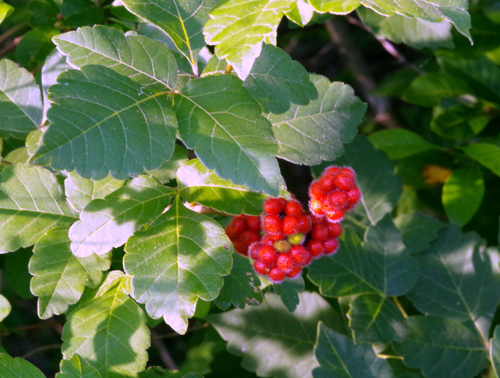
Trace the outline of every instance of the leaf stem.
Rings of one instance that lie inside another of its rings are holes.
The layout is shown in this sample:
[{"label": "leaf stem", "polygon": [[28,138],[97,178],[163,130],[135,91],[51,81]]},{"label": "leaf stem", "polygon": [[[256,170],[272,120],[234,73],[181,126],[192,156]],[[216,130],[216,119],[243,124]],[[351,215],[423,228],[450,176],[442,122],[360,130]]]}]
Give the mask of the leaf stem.
[{"label": "leaf stem", "polygon": [[349,222],[365,230],[369,227],[367,226],[361,222],[357,220],[353,217],[349,215],[345,215],[345,219]]},{"label": "leaf stem", "polygon": [[54,349],[58,349],[62,347],[62,344],[58,343],[60,344],[53,344],[42,346],[38,348],[34,349],[20,357],[23,359],[27,359],[33,356],[34,355],[44,351]]},{"label": "leaf stem", "polygon": [[402,314],[404,318],[408,318],[408,316],[406,312],[401,304],[397,298],[398,297],[392,297],[393,300],[396,305]]},{"label": "leaf stem", "polygon": [[0,44],[5,40],[15,33],[23,28],[28,25],[26,20],[23,22],[18,24],[14,26],[6,31],[1,35],[0,36]]}]

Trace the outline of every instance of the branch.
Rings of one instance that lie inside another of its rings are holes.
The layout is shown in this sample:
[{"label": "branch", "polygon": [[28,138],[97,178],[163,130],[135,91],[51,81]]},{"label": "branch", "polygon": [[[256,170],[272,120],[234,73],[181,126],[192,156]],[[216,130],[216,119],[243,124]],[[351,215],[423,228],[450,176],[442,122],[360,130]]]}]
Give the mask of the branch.
[{"label": "branch", "polygon": [[151,329],[151,338],[152,342],[157,349],[159,353],[160,357],[167,368],[171,370],[178,370],[178,368],[175,363],[167,349],[163,343],[158,336],[157,332],[153,329]]}]

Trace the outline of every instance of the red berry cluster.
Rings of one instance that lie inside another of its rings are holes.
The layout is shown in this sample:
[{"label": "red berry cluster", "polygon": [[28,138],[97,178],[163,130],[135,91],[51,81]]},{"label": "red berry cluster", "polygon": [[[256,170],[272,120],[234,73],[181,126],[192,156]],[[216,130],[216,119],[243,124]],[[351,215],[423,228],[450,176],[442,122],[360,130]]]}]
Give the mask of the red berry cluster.
[{"label": "red berry cluster", "polygon": [[322,176],[311,184],[309,208],[313,216],[304,213],[301,203],[294,199],[288,201],[283,198],[269,198],[264,203],[264,212],[262,219],[258,217],[242,215],[235,217],[226,228],[226,233],[233,243],[236,250],[243,255],[249,255],[254,261],[253,267],[257,273],[268,276],[273,283],[280,283],[287,277],[292,279],[301,276],[302,267],[307,265],[314,259],[326,255],[334,254],[338,249],[338,238],[341,234],[343,229],[340,223],[346,211],[353,209],[359,200],[361,195],[355,183],[355,174],[352,168],[331,166],[326,169]]}]

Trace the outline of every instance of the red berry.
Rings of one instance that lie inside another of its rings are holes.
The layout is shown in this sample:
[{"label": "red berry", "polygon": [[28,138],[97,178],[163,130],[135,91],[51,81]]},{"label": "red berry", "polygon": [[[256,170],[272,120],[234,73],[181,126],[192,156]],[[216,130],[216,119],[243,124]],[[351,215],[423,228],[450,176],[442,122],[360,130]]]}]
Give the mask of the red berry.
[{"label": "red berry", "polygon": [[293,266],[293,267],[286,275],[286,277],[288,277],[292,279],[298,278],[301,275],[302,271],[302,266],[298,264],[297,264]]},{"label": "red berry", "polygon": [[361,194],[358,188],[356,187],[354,187],[346,193],[348,198],[348,201],[350,205],[353,205],[357,204],[360,199],[361,195]]},{"label": "red berry", "polygon": [[301,214],[297,216],[299,224],[298,228],[298,232],[302,233],[304,234],[308,232],[311,226],[311,223],[308,216],[305,214]]},{"label": "red berry", "polygon": [[318,217],[313,215],[311,218],[313,224],[317,224],[318,223],[323,224],[324,222],[323,217]]},{"label": "red berry", "polygon": [[326,217],[328,221],[333,223],[337,223],[342,221],[344,217],[344,211],[340,210],[337,211],[333,210],[332,211],[328,211],[326,214]]},{"label": "red berry", "polygon": [[269,278],[271,282],[277,284],[277,283],[281,283],[284,279],[286,275],[286,273],[281,270],[277,268],[274,268],[269,271]]},{"label": "red berry", "polygon": [[254,265],[254,270],[258,273],[264,275],[268,274],[270,271],[272,269],[262,262],[258,260],[254,262],[253,267]]},{"label": "red berry", "polygon": [[259,234],[255,231],[247,229],[241,233],[241,234],[239,238],[242,242],[244,242],[247,246],[260,240],[260,238]]},{"label": "red berry", "polygon": [[283,211],[283,207],[282,202],[279,198],[268,198],[264,203],[263,207],[265,212],[269,214],[278,214],[282,212]]},{"label": "red berry", "polygon": [[247,228],[254,231],[258,232],[261,231],[261,218],[258,216],[248,216],[248,217],[246,220],[247,224]]},{"label": "red berry", "polygon": [[330,237],[338,237],[342,234],[343,228],[342,230],[342,225],[339,223],[328,223],[327,225],[328,229],[328,233]]},{"label": "red berry", "polygon": [[319,181],[321,187],[325,192],[329,192],[333,190],[336,186],[335,182],[336,178],[337,177],[332,175],[326,174],[328,175],[322,175]]},{"label": "red berry", "polygon": [[291,248],[289,253],[295,261],[299,264],[304,265],[310,258],[310,252],[304,247],[300,245],[296,245]]},{"label": "red berry", "polygon": [[264,219],[264,223],[263,227],[265,232],[274,233],[282,232],[282,227],[283,223],[281,219],[278,215],[270,214],[272,215],[266,215]]},{"label": "red berry", "polygon": [[293,215],[286,215],[283,221],[283,231],[285,235],[291,235],[297,233],[299,230],[299,221],[297,216]]},{"label": "red berry", "polygon": [[286,273],[290,271],[292,269],[294,260],[290,254],[286,253],[280,253],[278,256],[276,263],[277,268],[278,268],[285,272]]},{"label": "red berry", "polygon": [[324,170],[323,175],[331,175],[336,176],[338,173],[340,169],[338,166],[331,166],[329,167],[328,167]]},{"label": "red berry", "polygon": [[259,243],[255,243],[249,246],[248,252],[249,256],[254,260],[259,260],[260,258],[260,251],[263,247],[263,244]]},{"label": "red berry", "polygon": [[[285,235],[283,232],[279,232],[277,233],[272,233],[265,235],[266,241],[266,242],[270,241],[271,243],[271,244],[277,241],[279,241],[285,239]],[[265,243],[263,244],[267,244],[269,243]]]},{"label": "red berry", "polygon": [[313,199],[309,201],[309,208],[312,214],[318,217],[322,216],[325,212],[324,205],[320,200],[316,199]]},{"label": "red berry", "polygon": [[271,246],[265,245],[260,251],[260,261],[261,261],[265,264],[271,267],[275,264],[277,257],[277,253],[273,246]]},{"label": "red berry", "polygon": [[244,231],[247,227],[246,223],[245,216],[238,216],[233,218],[231,222],[227,225],[225,231],[228,237],[233,241],[237,238],[238,238],[240,233]]},{"label": "red berry", "polygon": [[234,249],[239,253],[245,256],[247,256],[248,250],[248,244],[245,244],[242,240],[238,239],[237,239],[233,241],[233,243]]},{"label": "red berry", "polygon": [[308,242],[308,249],[312,257],[315,258],[320,257],[323,253],[325,248],[323,243],[319,241],[313,239]]},{"label": "red berry", "polygon": [[328,238],[329,234],[327,226],[323,224],[314,224],[311,231],[311,235],[313,239],[323,242]]},{"label": "red berry", "polygon": [[328,196],[328,201],[330,206],[336,209],[340,210],[344,208],[348,202],[348,196],[345,192],[338,190],[333,190]]},{"label": "red berry", "polygon": [[288,201],[285,207],[285,214],[288,215],[298,215],[302,214],[303,208],[302,210],[302,205],[296,200],[291,200],[289,201]]},{"label": "red berry", "polygon": [[335,186],[340,190],[344,191],[348,191],[354,187],[355,183],[355,179],[354,174],[350,171],[348,170],[349,173],[343,172],[344,167],[335,178]]},{"label": "red berry", "polygon": [[338,240],[335,238],[330,238],[324,242],[325,250],[324,254],[328,255],[337,252],[339,245]]},{"label": "red berry", "polygon": [[309,191],[309,194],[311,198],[313,198],[321,200],[325,200],[327,196],[327,192],[322,188],[319,182],[320,181],[316,181],[311,184]]}]

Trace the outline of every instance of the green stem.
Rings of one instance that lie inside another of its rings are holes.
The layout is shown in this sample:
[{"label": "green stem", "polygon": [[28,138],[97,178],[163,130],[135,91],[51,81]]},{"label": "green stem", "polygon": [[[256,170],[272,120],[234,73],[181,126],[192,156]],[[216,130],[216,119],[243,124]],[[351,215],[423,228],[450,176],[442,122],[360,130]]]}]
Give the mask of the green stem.
[{"label": "green stem", "polygon": [[369,227],[367,226],[361,222],[357,220],[353,217],[349,215],[345,215],[345,220],[365,230]]}]

